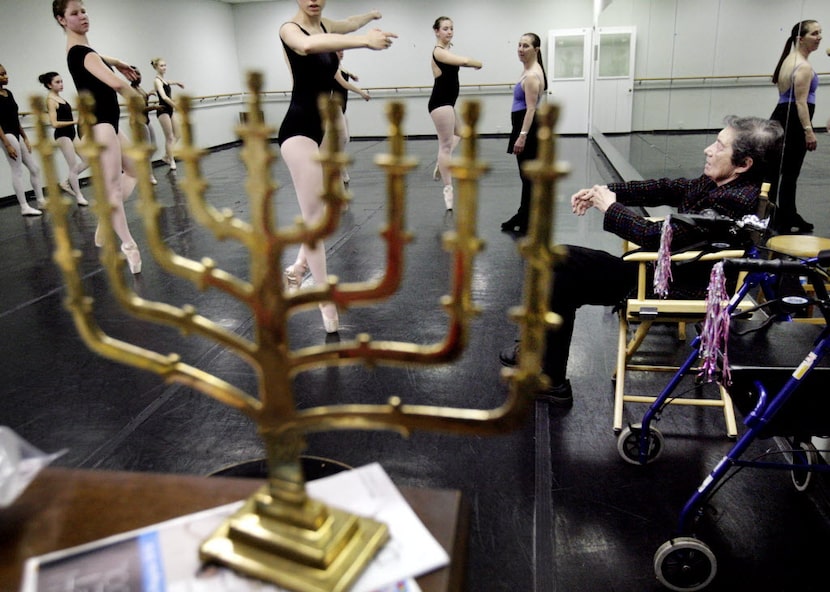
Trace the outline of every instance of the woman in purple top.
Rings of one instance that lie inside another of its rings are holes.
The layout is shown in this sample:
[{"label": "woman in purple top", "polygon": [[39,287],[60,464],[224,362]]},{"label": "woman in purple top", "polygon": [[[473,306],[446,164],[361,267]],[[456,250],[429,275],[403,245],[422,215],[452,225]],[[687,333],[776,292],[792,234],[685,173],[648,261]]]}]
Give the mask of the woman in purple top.
[{"label": "woman in purple top", "polygon": [[816,150],[817,140],[811,121],[815,108],[815,92],[818,85],[818,77],[808,60],[810,54],[818,48],[822,38],[821,26],[814,20],[803,20],[793,27],[772,77],[772,82],[778,86],[779,100],[770,118],[781,123],[785,131],[785,137],[780,168],[780,178],[777,188],[774,183],[769,199],[777,203],[776,226],[779,233],[807,233],[813,231],[813,225],[803,219],[797,211],[795,200],[797,181],[806,152]]},{"label": "woman in purple top", "polygon": [[507,151],[516,155],[522,186],[520,207],[515,215],[501,225],[502,230],[522,235],[526,233],[528,221],[532,183],[522,172],[523,162],[536,158],[538,146],[535,115],[538,105],[543,97],[548,85],[540,51],[541,39],[534,33],[526,33],[520,38],[518,46],[518,57],[523,66],[522,76],[514,88],[513,103],[511,111],[512,128]]}]

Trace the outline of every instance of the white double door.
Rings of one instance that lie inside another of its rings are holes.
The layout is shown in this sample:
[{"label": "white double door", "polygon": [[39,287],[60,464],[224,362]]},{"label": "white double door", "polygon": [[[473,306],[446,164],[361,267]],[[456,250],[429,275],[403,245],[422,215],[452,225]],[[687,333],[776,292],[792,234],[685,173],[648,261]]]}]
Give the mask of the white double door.
[{"label": "white double door", "polygon": [[566,134],[591,134],[592,127],[604,133],[622,133],[631,132],[636,35],[636,27],[599,27],[587,28],[551,30],[548,37],[548,64],[549,89],[562,110],[556,132]]}]

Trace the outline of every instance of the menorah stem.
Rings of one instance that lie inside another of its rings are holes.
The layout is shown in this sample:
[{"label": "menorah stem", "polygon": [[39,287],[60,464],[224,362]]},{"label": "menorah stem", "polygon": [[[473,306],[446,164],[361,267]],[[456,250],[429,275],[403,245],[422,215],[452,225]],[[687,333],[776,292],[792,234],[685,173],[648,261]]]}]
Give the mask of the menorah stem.
[{"label": "menorah stem", "polygon": [[305,439],[300,433],[292,432],[283,432],[278,434],[265,428],[260,432],[263,439],[268,463],[268,485],[270,494],[276,499],[292,504],[300,505],[306,501],[305,481],[299,457],[306,447]]}]

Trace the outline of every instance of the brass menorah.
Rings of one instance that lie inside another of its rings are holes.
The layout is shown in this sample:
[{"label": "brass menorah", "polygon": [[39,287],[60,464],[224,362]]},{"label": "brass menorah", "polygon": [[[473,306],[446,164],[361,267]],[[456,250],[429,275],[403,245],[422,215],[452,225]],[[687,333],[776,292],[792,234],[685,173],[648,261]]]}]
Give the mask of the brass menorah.
[{"label": "brass menorah", "polygon": [[[129,103],[133,141],[127,152],[137,165],[139,205],[152,257],[161,268],[203,290],[216,289],[249,306],[256,330],[250,339],[230,331],[189,307],[139,298],[126,277],[124,259],[116,246],[100,163],[101,146],[93,140],[92,98],[82,95],[79,110],[84,139],[80,151],[90,164],[96,211],[103,238],[100,256],[115,298],[128,313],[143,321],[175,327],[186,335],[197,335],[220,344],[246,361],[258,375],[258,392],[254,395],[187,363],[176,354],[161,354],[104,334],[93,317],[94,302],[86,295],[79,267],[80,254],[73,244],[68,225],[69,200],[61,196],[54,161],[54,143],[46,134],[46,116],[38,118],[38,150],[42,155],[56,242],[55,259],[63,274],[67,290],[66,304],[85,343],[99,355],[159,374],[167,382],[185,384],[252,417],[263,439],[268,461],[268,482],[201,546],[200,557],[297,591],[346,590],[388,538],[386,525],[339,511],[307,497],[300,459],[307,433],[337,429],[385,429],[407,434],[413,430],[438,430],[472,434],[500,434],[519,425],[532,405],[533,393],[546,384],[540,369],[545,330],[559,322],[547,307],[555,257],[550,245],[556,179],[566,171],[555,160],[553,128],[559,111],[554,106],[540,109],[540,156],[524,169],[534,180],[529,232],[519,249],[526,262],[523,303],[510,311],[519,326],[521,355],[517,367],[503,371],[510,388],[504,404],[494,409],[465,409],[407,404],[399,397],[391,397],[386,404],[333,405],[297,410],[292,386],[294,376],[308,369],[345,364],[423,365],[447,363],[457,358],[466,346],[469,322],[476,309],[471,297],[472,263],[484,244],[476,235],[478,182],[488,167],[478,159],[475,128],[480,110],[475,102],[463,105],[462,155],[452,162],[452,173],[458,181],[454,232],[445,233],[444,246],[453,259],[449,294],[441,300],[449,318],[446,335],[439,343],[421,344],[375,340],[361,333],[354,340],[289,350],[286,321],[293,312],[331,301],[344,308],[385,300],[399,290],[408,235],[404,221],[405,176],[417,163],[405,154],[402,104],[389,103],[389,153],[375,158],[387,175],[387,222],[381,234],[387,246],[385,275],[373,282],[341,284],[333,276],[324,284],[289,292],[283,286],[280,262],[285,249],[303,243],[311,245],[335,231],[346,196],[338,173],[348,157],[339,151],[333,101],[321,102],[330,140],[321,148],[326,214],[310,227],[300,220],[278,227],[273,200],[277,187],[268,170],[276,156],[268,144],[275,130],[264,122],[260,106],[261,76],[250,74],[247,121],[236,129],[243,141],[242,158],[248,172],[249,222],[212,206],[204,197],[208,183],[199,170],[203,152],[194,146],[190,120],[191,100],[184,95],[178,100],[183,132],[182,147],[176,151],[184,166],[183,188],[191,215],[219,240],[234,240],[245,246],[251,258],[247,279],[219,267],[209,258],[198,261],[177,254],[164,242],[160,228],[161,209],[150,181],[152,147],[144,141],[139,118],[143,105],[137,96]],[[32,98],[33,113],[44,113],[42,98]]]}]

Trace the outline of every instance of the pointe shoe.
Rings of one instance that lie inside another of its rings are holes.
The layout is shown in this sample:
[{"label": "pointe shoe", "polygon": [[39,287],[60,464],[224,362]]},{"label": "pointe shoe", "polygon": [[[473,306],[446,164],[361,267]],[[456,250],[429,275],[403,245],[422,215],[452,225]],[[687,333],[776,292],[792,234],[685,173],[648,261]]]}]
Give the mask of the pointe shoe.
[{"label": "pointe shoe", "polygon": [[32,207],[27,204],[27,205],[21,207],[21,216],[42,216],[42,211]]},{"label": "pointe shoe", "polygon": [[157,185],[158,183],[157,179],[153,176],[152,176],[150,180],[151,184],[153,185]]},{"label": "pointe shoe", "polygon": [[101,231],[100,224],[96,226],[96,227],[94,235],[94,245],[99,248],[103,246],[103,240],[101,235]]},{"label": "pointe shoe", "polygon": [[74,197],[76,195],[74,191],[71,187],[67,179],[59,183],[59,185],[62,190],[68,194]]},{"label": "pointe shoe", "polygon": [[285,268],[284,273],[284,280],[286,289],[289,293],[298,290],[302,283],[304,276],[308,269],[306,264],[294,264]]},{"label": "pointe shoe", "polygon": [[432,176],[434,181],[436,181],[436,182],[440,180],[440,171],[437,162],[434,168]]},{"label": "pointe shoe", "polygon": [[320,310],[325,330],[327,334],[337,333],[339,330],[339,315],[335,309],[335,316],[332,318],[328,318],[325,314],[323,305],[320,305]]},{"label": "pointe shoe", "polygon": [[341,175],[341,178],[344,184],[347,185],[350,183],[350,176],[348,172],[344,170]]},{"label": "pointe shoe", "polygon": [[136,244],[133,243],[129,245],[125,244],[121,244],[121,251],[125,256],[131,273],[135,275],[141,273],[142,263],[140,253]]},{"label": "pointe shoe", "polygon": [[445,185],[443,191],[443,196],[446,208],[446,210],[453,210],[453,204],[454,198],[453,189],[452,185]]},{"label": "pointe shoe", "polygon": [[88,206],[89,202],[81,195],[77,195],[76,197],[76,201],[77,205],[82,206]]}]

